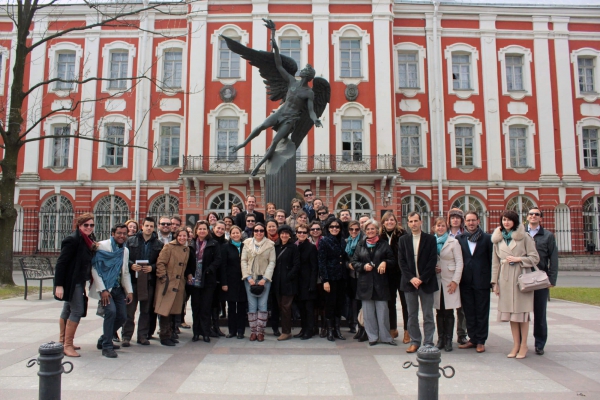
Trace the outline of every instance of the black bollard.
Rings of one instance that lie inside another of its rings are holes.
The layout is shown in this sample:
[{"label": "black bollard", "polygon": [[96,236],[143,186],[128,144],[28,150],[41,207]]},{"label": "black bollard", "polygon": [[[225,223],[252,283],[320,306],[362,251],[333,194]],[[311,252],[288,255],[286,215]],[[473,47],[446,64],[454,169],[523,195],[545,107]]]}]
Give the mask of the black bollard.
[{"label": "black bollard", "polygon": [[[439,382],[440,374],[440,369],[446,378],[452,378],[456,372],[452,366],[446,366],[442,368],[438,367],[441,361],[441,353],[437,347],[433,346],[421,346],[417,353],[417,358],[418,364],[413,364],[412,362],[408,361],[403,364],[403,368],[407,369],[411,366],[418,367],[418,400],[438,400],[438,394]],[[446,375],[445,369],[451,369],[451,375]]]},{"label": "black bollard", "polygon": [[[41,367],[38,372],[39,380],[39,400],[61,400],[61,377],[62,373],[70,373],[73,369],[73,364],[68,361],[60,363],[64,357],[63,346],[61,343],[50,342],[41,345],[39,348],[39,355],[38,359],[32,359],[27,362],[27,368],[37,364]],[[68,371],[63,368],[66,363],[71,367]]]}]

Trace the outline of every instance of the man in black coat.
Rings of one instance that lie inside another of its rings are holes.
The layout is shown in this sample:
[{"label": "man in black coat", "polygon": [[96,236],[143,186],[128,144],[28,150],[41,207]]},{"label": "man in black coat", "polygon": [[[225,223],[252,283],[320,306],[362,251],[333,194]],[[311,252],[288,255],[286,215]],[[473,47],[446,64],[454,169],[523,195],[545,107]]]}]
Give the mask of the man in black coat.
[{"label": "man in black coat", "polygon": [[[411,340],[410,347],[406,350],[409,354],[416,352],[422,343],[426,346],[433,346],[435,327],[433,312],[434,292],[439,289],[435,270],[437,262],[437,252],[435,236],[421,231],[422,222],[420,214],[412,211],[408,216],[408,225],[412,235],[403,235],[399,240],[398,255],[399,264],[402,271],[400,289],[404,291],[408,310],[408,330]],[[419,299],[423,315],[424,341],[422,338],[418,319]]]},{"label": "man in black coat", "polygon": [[467,324],[467,329],[470,340],[465,344],[458,345],[460,349],[477,348],[477,352],[481,353],[485,351],[485,343],[488,337],[489,323],[491,277],[493,246],[490,234],[484,233],[479,226],[480,221],[477,213],[473,211],[468,211],[465,216],[466,232],[457,238],[461,246],[464,266],[460,286],[461,301]]},{"label": "man in black coat", "polygon": [[256,218],[256,223],[265,223],[264,214],[255,210],[256,204],[256,197],[252,195],[248,195],[246,199],[246,210],[243,211],[237,214],[235,218],[235,225],[240,227],[243,232],[246,227],[246,216],[249,212],[255,214]]},{"label": "man in black coat", "polygon": [[[129,250],[129,267],[133,289],[133,301],[127,305],[127,320],[124,325],[122,331],[123,347],[129,347],[131,339],[133,336],[135,325],[135,314],[139,303],[139,312],[137,331],[137,344],[149,345],[148,336],[151,317],[153,311],[154,295],[156,280],[156,264],[158,256],[164,245],[155,231],[155,220],[150,217],[146,217],[143,222],[141,230],[134,236],[130,237],[127,241],[126,246]],[[148,262],[147,264],[137,264],[137,260],[144,260]]]}]

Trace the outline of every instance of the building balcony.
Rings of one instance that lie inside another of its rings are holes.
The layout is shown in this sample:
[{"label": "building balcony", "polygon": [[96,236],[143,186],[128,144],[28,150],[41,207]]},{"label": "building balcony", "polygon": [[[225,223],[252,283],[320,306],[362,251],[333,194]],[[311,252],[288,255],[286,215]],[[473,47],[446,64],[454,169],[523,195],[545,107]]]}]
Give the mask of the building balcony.
[{"label": "building balcony", "polygon": [[[390,154],[388,155],[360,156],[352,155],[324,155],[302,156],[296,158],[296,165],[297,173],[360,173],[364,174],[373,173],[393,173],[397,171],[396,164],[396,157]],[[263,157],[255,155],[255,156],[220,157],[212,156],[183,156],[183,166],[182,175],[188,175],[211,174],[216,175],[221,174],[225,175],[236,174],[249,174]],[[265,167],[260,168],[260,173],[265,173]]]}]

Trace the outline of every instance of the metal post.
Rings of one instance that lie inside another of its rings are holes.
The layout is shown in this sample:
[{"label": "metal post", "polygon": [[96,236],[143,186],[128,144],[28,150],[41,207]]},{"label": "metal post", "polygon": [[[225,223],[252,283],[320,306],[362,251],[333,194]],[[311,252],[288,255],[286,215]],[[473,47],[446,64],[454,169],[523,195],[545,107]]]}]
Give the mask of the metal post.
[{"label": "metal post", "polygon": [[[438,400],[438,390],[440,374],[440,369],[446,378],[452,378],[455,374],[455,369],[451,366],[439,367],[441,360],[441,353],[437,347],[433,346],[421,346],[417,353],[417,357],[418,365],[408,361],[403,364],[403,368],[407,369],[411,366],[418,367],[418,400]],[[451,374],[447,375],[445,371],[447,368],[451,369]]]},{"label": "metal post", "polygon": [[[61,377],[62,373],[70,373],[73,369],[73,365],[70,361],[61,362],[64,356],[62,343],[51,342],[43,344],[39,347],[39,355],[38,359],[32,359],[27,362],[27,368],[37,364],[41,367],[38,372],[39,380],[39,400],[61,400]],[[67,372],[63,366],[67,363],[71,367]]]}]

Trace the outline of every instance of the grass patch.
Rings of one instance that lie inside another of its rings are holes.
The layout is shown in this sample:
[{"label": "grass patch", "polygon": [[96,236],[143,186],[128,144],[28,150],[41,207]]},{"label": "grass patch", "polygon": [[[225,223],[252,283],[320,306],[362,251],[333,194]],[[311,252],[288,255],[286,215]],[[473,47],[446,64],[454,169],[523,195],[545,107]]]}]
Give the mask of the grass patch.
[{"label": "grass patch", "polygon": [[598,306],[600,306],[600,288],[586,288],[564,287],[555,287],[550,289],[550,294],[551,298],[555,298]]},{"label": "grass patch", "polygon": [[[25,286],[20,286],[0,285],[0,300],[5,299],[17,297],[23,297],[25,292]],[[28,286],[28,299],[39,299],[39,286]],[[44,287],[42,290],[42,293],[47,293],[52,292],[52,288],[48,288]]]}]

